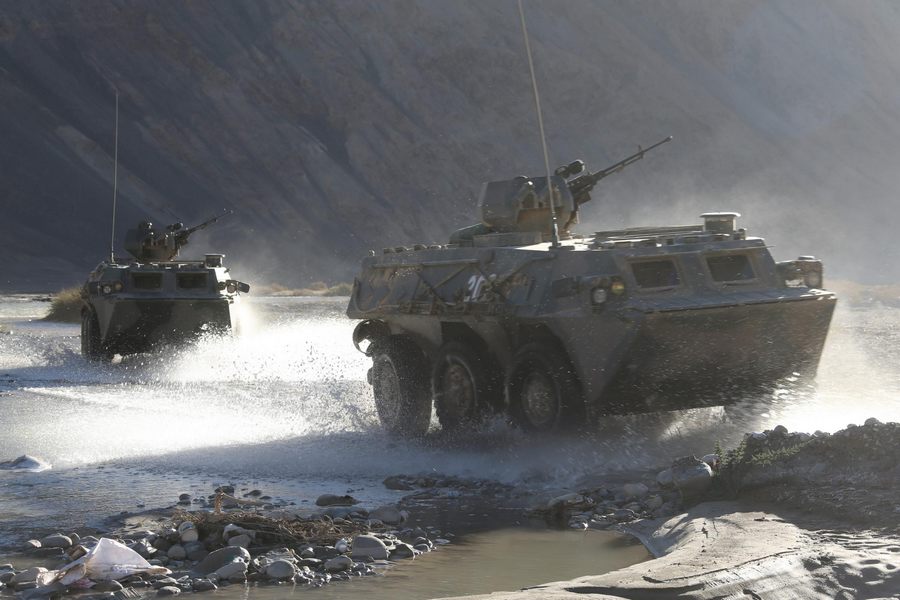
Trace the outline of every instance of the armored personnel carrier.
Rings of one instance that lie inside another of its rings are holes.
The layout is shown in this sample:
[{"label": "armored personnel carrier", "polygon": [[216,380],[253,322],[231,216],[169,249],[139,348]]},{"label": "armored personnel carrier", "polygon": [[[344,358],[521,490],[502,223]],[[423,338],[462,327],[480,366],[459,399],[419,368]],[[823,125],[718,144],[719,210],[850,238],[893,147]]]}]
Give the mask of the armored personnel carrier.
[{"label": "armored personnel carrier", "polygon": [[837,298],[823,288],[822,263],[811,256],[776,263],[764,240],[737,226],[737,212],[712,212],[701,215],[702,224],[639,227],[577,235],[571,229],[596,183],[636,161],[670,137],[603,170],[590,174],[580,160],[559,168],[549,177],[520,177],[483,184],[479,199],[480,223],[455,232],[447,244],[388,248],[363,260],[347,310],[348,317],[361,320],[353,332],[353,343],[373,359],[369,377],[381,423],[394,435],[417,436],[428,430],[433,402],[443,430],[469,428],[487,414],[505,410],[526,431],[547,431],[613,414],[646,412],[724,404],[730,399],[724,390],[770,383],[793,373],[815,373]]},{"label": "armored personnel carrier", "polygon": [[204,260],[176,260],[179,250],[186,245],[191,234],[217,221],[218,216],[196,226],[188,228],[179,223],[168,226],[164,232],[155,231],[151,222],[143,222],[126,234],[125,247],[132,259],[124,261],[111,256],[110,260],[101,262],[90,274],[82,290],[81,349],[84,356],[92,360],[145,351],[160,343],[182,342],[206,331],[228,331],[234,324],[234,309],[241,293],[249,292],[249,285],[230,278],[229,271],[224,265],[222,254],[206,254]]}]

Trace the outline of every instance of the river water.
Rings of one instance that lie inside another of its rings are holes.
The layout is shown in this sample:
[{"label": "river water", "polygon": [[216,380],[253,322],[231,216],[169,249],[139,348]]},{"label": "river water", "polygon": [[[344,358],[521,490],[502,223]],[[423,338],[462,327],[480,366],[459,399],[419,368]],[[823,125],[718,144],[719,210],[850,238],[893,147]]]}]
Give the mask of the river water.
[{"label": "river water", "polygon": [[[48,461],[54,468],[40,473],[0,473],[0,548],[13,546],[36,534],[100,524],[110,514],[171,505],[183,491],[205,496],[220,482],[260,489],[277,499],[311,503],[320,494],[350,492],[368,507],[396,500],[405,493],[386,490],[381,482],[387,475],[430,473],[494,479],[527,487],[548,495],[597,474],[655,468],[677,455],[709,453],[717,441],[728,447],[749,427],[761,429],[780,423],[793,430],[835,430],[871,416],[900,421],[900,373],[894,361],[900,334],[900,310],[878,306],[854,310],[839,305],[815,386],[786,382],[764,398],[764,406],[736,425],[718,407],[664,415],[610,419],[589,436],[531,439],[499,422],[459,441],[436,436],[418,444],[391,440],[380,432],[365,374],[369,363],[349,342],[353,324],[343,316],[345,298],[254,298],[243,305],[245,330],[237,337],[209,337],[178,351],[131,357],[111,364],[90,364],[80,357],[77,326],[39,321],[49,306],[32,296],[0,296],[0,325],[11,331],[0,337],[0,461],[28,453]],[[413,598],[506,589],[613,569],[645,559],[646,551],[613,535],[514,529],[464,535],[459,542],[397,568],[375,583],[336,584],[319,595]],[[439,592],[407,581],[447,581]]]}]

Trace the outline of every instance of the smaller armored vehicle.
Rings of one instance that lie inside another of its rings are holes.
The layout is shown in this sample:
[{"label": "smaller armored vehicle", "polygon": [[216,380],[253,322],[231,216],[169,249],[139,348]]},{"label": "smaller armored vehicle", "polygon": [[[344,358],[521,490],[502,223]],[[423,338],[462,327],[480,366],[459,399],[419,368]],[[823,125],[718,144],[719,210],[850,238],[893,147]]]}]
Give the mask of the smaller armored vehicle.
[{"label": "smaller armored vehicle", "polygon": [[364,259],[354,285],[346,314],[361,321],[353,332],[353,343],[373,359],[369,375],[380,420],[391,434],[416,436],[428,430],[433,403],[443,430],[468,429],[486,414],[505,411],[527,431],[547,431],[613,414],[648,412],[726,404],[742,397],[727,391],[754,389],[795,373],[815,373],[837,298],[823,288],[822,263],[811,256],[776,263],[764,240],[737,226],[737,212],[703,213],[702,224],[637,227],[577,235],[571,229],[596,184],[672,138],[667,138],[603,170],[590,174],[580,160],[560,167],[549,177],[520,177],[483,184],[479,200],[481,222],[453,233],[448,244],[392,247]]},{"label": "smaller armored vehicle", "polygon": [[230,278],[229,271],[223,264],[223,254],[206,254],[204,260],[176,260],[179,250],[186,245],[191,234],[217,221],[221,217],[215,217],[197,226],[186,228],[181,222],[168,226],[164,232],[156,232],[151,222],[144,222],[126,233],[125,247],[133,259],[124,262],[111,255],[110,260],[101,262],[91,273],[82,289],[81,336],[81,351],[86,358],[96,359],[147,351],[157,344],[186,341],[205,331],[229,331],[235,323],[234,309],[241,293],[249,292],[249,285]]}]

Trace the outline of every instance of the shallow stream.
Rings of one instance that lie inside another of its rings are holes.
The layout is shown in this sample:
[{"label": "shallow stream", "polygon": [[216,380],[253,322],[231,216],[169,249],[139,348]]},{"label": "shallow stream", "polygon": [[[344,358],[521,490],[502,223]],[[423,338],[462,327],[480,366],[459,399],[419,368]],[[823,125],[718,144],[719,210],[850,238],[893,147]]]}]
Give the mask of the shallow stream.
[{"label": "shallow stream", "polygon": [[[292,298],[254,298],[245,305],[245,329],[239,337],[207,337],[180,351],[132,357],[109,364],[89,364],[79,355],[78,326],[39,322],[49,305],[30,296],[0,296],[0,325],[11,331],[0,337],[0,462],[26,453],[47,460],[54,468],[40,473],[0,472],[0,553],[28,538],[81,526],[101,526],[110,515],[172,505],[182,491],[205,496],[220,482],[260,489],[277,499],[309,504],[321,493],[351,493],[369,507],[399,499],[405,493],[386,490],[381,481],[391,474],[439,474],[494,479],[532,489],[535,497],[551,495],[577,482],[666,465],[674,455],[710,453],[717,441],[727,448],[749,427],[763,429],[781,423],[793,430],[834,430],[871,416],[900,421],[900,375],[895,365],[900,310],[877,307],[853,310],[838,307],[816,387],[787,382],[755,404],[763,405],[737,425],[718,408],[651,416],[610,419],[591,434],[575,438],[529,438],[499,421],[464,439],[452,440],[435,433],[422,443],[397,442],[380,433],[365,375],[369,364],[350,344],[351,323],[342,315],[346,299]],[[498,513],[480,519],[478,527],[449,524],[465,536],[438,551],[393,568],[386,577],[332,585],[316,592],[319,596],[418,598],[506,589],[584,574],[595,574],[646,559],[646,551],[616,535],[507,528],[511,519]],[[283,588],[254,588],[253,596],[285,595]]]}]

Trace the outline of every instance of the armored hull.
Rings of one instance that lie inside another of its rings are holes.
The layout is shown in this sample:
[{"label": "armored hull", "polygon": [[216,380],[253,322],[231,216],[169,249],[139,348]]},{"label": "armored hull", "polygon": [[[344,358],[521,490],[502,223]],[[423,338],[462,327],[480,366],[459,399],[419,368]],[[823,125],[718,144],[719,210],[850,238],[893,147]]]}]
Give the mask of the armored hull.
[{"label": "armored hull", "polygon": [[731,400],[725,392],[734,386],[765,385],[791,373],[815,373],[837,298],[822,288],[822,264],[810,256],[776,264],[764,242],[734,227],[736,213],[709,213],[702,225],[632,229],[569,237],[556,246],[536,232],[492,232],[455,237],[450,245],[391,249],[363,260],[346,314],[360,320],[353,341],[373,357],[372,382],[383,423],[397,434],[422,434],[434,401],[443,428],[467,427],[490,412],[507,411],[527,430],[548,430],[606,415],[724,404]]},{"label": "armored hull", "polygon": [[81,341],[83,354],[90,359],[147,351],[158,345],[186,342],[205,332],[230,331],[236,324],[236,310],[241,291],[249,287],[230,278],[228,269],[222,266],[222,255],[208,255],[204,261],[131,262],[126,264],[102,262],[90,275],[82,291],[83,304]]}]

